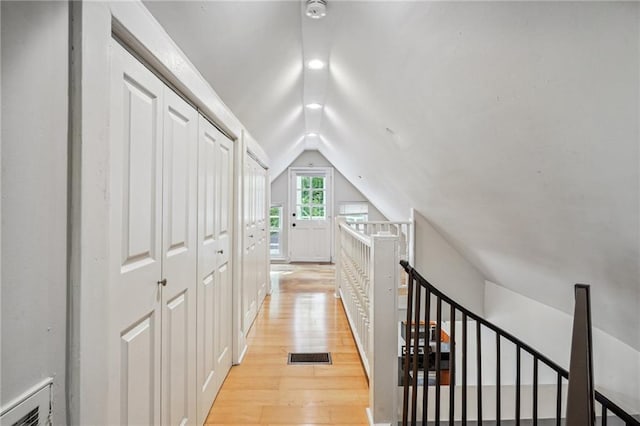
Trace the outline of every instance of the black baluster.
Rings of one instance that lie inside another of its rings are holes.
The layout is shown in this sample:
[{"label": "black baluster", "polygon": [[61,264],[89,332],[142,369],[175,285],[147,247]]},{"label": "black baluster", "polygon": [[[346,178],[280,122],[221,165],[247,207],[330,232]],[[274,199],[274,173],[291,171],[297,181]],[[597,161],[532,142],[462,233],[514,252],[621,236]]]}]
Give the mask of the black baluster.
[{"label": "black baluster", "polygon": [[482,373],[481,350],[481,331],[480,324],[479,320],[476,320],[476,328],[477,350],[477,408],[478,424],[481,425],[482,423]]},{"label": "black baluster", "polygon": [[602,408],[602,416],[601,425],[603,426],[607,426],[607,410],[606,406],[603,405]]},{"label": "black baluster", "polygon": [[409,345],[411,334],[411,323],[413,307],[413,297],[414,279],[412,274],[408,273],[408,288],[407,315],[405,327],[405,352],[403,378],[403,411],[402,426],[408,426],[409,393],[409,368],[410,364],[409,359]]},{"label": "black baluster", "polygon": [[500,335],[496,332],[496,424],[500,426],[501,420],[501,360],[500,339]]},{"label": "black baluster", "polygon": [[449,401],[449,425],[454,426],[455,422],[455,382],[456,378],[455,373],[455,364],[456,360],[455,355],[456,323],[456,310],[454,305],[450,305],[451,332],[449,342],[449,384],[450,388]]},{"label": "black baluster", "polygon": [[462,424],[466,426],[467,416],[467,315],[465,311],[462,314],[462,408],[461,406],[462,411],[461,416]]},{"label": "black baluster", "polygon": [[442,306],[442,301],[440,297],[437,297],[437,302],[436,337],[435,335],[436,343],[436,355],[435,359],[436,381],[435,410],[435,425],[440,426],[440,412],[441,406],[440,402],[441,394],[441,341]]},{"label": "black baluster", "polygon": [[423,407],[422,424],[427,425],[428,407],[428,391],[429,387],[428,382],[429,360],[429,354],[430,346],[429,342],[430,338],[430,309],[431,293],[427,287],[425,301],[426,306],[425,309],[425,331],[424,348],[423,379]]},{"label": "black baluster", "polygon": [[537,426],[538,418],[538,359],[534,354],[533,365],[533,426]]},{"label": "black baluster", "polygon": [[561,426],[561,422],[562,400],[562,376],[560,372],[558,372],[557,377],[557,392],[556,419],[556,426]]},{"label": "black baluster", "polygon": [[[421,302],[421,284],[419,281],[416,290],[416,298],[415,302],[416,306],[413,326],[415,331],[413,338],[413,354],[411,354],[412,362],[412,370],[413,374],[412,383],[412,420],[411,424],[416,425],[417,409],[417,398],[418,382],[419,338],[419,326]],[[408,347],[408,353],[410,352]]]},{"label": "black baluster", "polygon": [[520,371],[521,357],[520,346],[516,344],[516,369],[517,367],[516,376],[516,426],[520,426],[520,386],[521,382]]}]

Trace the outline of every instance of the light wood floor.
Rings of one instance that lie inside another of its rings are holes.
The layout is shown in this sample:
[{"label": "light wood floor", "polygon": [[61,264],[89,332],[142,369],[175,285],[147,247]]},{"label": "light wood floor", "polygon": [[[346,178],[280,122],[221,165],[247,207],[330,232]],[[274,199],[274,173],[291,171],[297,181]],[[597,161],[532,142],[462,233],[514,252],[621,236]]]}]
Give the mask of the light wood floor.
[{"label": "light wood floor", "polygon": [[[232,368],[208,416],[206,424],[283,425],[329,424],[334,425],[367,425],[365,409],[368,405],[368,386],[340,300],[334,297],[334,265],[274,265],[271,270],[279,272],[279,284],[274,287],[272,295],[267,297],[248,336],[248,351],[242,364]],[[325,366],[287,365],[287,352],[314,352],[327,351],[332,353],[333,365]]]}]

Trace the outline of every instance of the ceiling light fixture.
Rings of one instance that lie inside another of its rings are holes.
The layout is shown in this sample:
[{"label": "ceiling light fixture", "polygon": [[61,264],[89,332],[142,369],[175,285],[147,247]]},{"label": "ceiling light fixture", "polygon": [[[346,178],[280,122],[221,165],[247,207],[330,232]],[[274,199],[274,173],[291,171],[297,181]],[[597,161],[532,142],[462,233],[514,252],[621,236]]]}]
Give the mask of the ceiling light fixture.
[{"label": "ceiling light fixture", "polygon": [[319,70],[324,68],[325,67],[325,63],[322,61],[318,59],[313,59],[308,62],[308,68],[312,69],[313,70]]},{"label": "ceiling light fixture", "polygon": [[307,108],[313,110],[317,110],[322,108],[322,105],[318,103],[310,103],[306,105]]},{"label": "ceiling light fixture", "polygon": [[318,135],[319,134],[312,132],[310,132],[306,134],[306,136],[311,137],[317,137]]},{"label": "ceiling light fixture", "polygon": [[306,0],[306,10],[305,12],[307,16],[313,19],[320,19],[326,16],[327,6],[326,8],[327,3],[326,0]]}]

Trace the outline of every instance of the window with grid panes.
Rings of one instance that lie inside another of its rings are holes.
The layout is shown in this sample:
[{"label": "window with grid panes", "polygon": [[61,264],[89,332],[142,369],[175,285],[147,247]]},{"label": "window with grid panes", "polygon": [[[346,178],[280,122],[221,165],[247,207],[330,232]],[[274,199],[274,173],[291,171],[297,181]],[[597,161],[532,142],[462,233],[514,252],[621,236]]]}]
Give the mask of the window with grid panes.
[{"label": "window with grid panes", "polygon": [[325,220],[327,216],[326,207],[326,180],[325,176],[297,176],[296,187],[296,216],[298,220]]},{"label": "window with grid panes", "polygon": [[269,219],[270,223],[270,252],[271,256],[276,257],[282,256],[282,241],[281,237],[282,229],[282,206],[271,206],[270,211]]}]

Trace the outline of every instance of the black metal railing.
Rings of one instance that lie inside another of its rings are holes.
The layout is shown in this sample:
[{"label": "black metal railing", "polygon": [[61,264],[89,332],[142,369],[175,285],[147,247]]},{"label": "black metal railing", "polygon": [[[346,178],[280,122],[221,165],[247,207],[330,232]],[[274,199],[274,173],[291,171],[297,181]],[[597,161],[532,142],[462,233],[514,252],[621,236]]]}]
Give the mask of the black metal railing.
[{"label": "black metal railing", "polygon": [[[555,394],[555,413],[551,416],[545,415],[546,423],[551,418],[557,426],[564,424],[563,401],[567,396],[562,394],[569,376],[568,371],[515,336],[482,318],[459,304],[433,286],[405,261],[400,261],[408,276],[407,319],[403,327],[405,343],[402,362],[403,404],[402,425],[429,424],[438,425],[442,422],[449,425],[483,424],[483,408],[494,408],[489,424],[500,424],[504,413],[503,401],[506,391],[514,391],[509,417],[519,426],[523,419],[524,397],[532,398],[527,403],[527,424],[538,425],[540,413],[540,370],[547,369],[545,376],[553,375],[555,383],[550,385]],[[491,407],[491,400],[483,406],[483,345],[490,343],[483,338],[482,330],[488,330],[495,338],[495,376],[487,382],[495,382],[495,406]],[[602,426],[606,426],[608,422],[630,426],[640,426],[640,422],[596,390],[595,397],[598,420]],[[501,353],[505,352],[505,344],[512,346],[515,352],[515,382],[513,390],[505,388],[502,376]],[[523,357],[529,358],[532,363],[531,376],[525,378],[532,391],[523,393]],[[448,344],[442,342],[443,317],[448,311],[449,329]],[[469,386],[475,387],[475,413],[469,412]],[[456,356],[456,347],[460,343],[460,381],[457,385]],[[475,333],[475,357],[469,353],[469,333]],[[469,364],[475,360],[475,380],[470,385]],[[449,398],[441,398],[445,386]],[[435,398],[429,399],[429,391],[435,392]],[[431,319],[431,312],[435,310],[435,319]],[[461,332],[460,339],[456,334],[459,327]],[[444,400],[447,412],[443,412]],[[461,327],[455,326],[460,319]],[[429,407],[430,401],[435,407]]]}]

